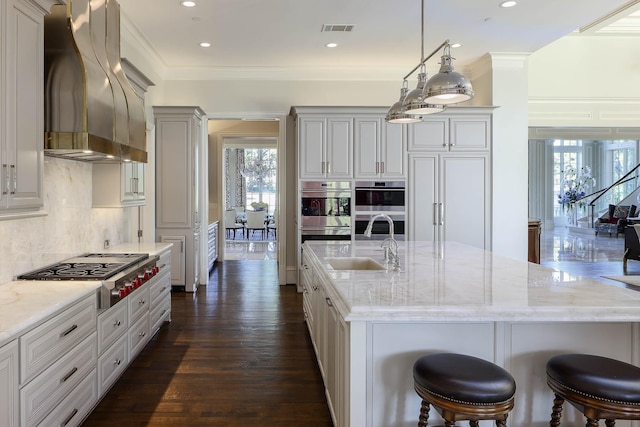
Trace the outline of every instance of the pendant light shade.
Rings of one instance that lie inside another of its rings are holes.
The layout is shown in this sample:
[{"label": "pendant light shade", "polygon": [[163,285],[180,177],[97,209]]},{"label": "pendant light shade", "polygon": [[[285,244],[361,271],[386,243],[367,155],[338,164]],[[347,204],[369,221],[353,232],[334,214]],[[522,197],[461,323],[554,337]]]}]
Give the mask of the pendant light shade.
[{"label": "pendant light shade", "polygon": [[412,115],[422,115],[438,113],[444,111],[444,105],[439,105],[431,104],[425,101],[424,96],[424,89],[426,81],[426,73],[422,72],[418,74],[418,83],[416,89],[415,89],[408,93],[403,103],[404,108],[406,113]]},{"label": "pendant light shade", "polygon": [[385,118],[386,121],[390,123],[414,123],[419,122],[422,120],[420,116],[411,115],[407,114],[404,110],[403,102],[405,99],[408,91],[407,84],[406,80],[405,80],[401,89],[400,99],[390,107]]},{"label": "pendant light shade", "polygon": [[471,83],[467,77],[453,70],[452,61],[448,43],[445,47],[443,56],[441,58],[441,65],[439,73],[431,77],[427,82],[424,89],[424,96],[425,102],[444,104],[450,104],[457,103],[469,100],[473,98],[474,94]]}]

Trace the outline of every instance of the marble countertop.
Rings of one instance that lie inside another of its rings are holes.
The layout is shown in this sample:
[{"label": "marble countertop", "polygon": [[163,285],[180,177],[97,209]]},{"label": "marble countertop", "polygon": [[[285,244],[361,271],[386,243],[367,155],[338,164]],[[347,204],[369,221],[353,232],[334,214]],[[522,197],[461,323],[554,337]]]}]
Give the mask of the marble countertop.
[{"label": "marble countertop", "polygon": [[13,281],[0,286],[0,346],[18,337],[25,332],[41,323],[59,311],[64,309],[90,294],[95,292],[101,286],[101,282],[91,281],[56,281],[54,285],[49,281]]},{"label": "marble countertop", "polygon": [[[38,281],[17,280],[0,285],[0,346],[12,340],[40,323],[59,311],[64,309],[88,295],[95,292],[102,284],[98,281]],[[99,252],[112,253],[147,253],[155,255],[171,247],[172,243],[130,243],[118,245]]]},{"label": "marble countertop", "polygon": [[640,292],[600,281],[526,262],[497,255],[491,252],[452,242],[399,242],[400,271],[334,270],[329,264],[328,258],[369,257],[383,264],[383,253],[379,242],[359,241],[353,243],[307,241],[303,250],[312,252],[311,262],[320,268],[324,281],[332,284],[327,292],[343,317],[349,321],[367,320],[396,321],[600,321],[640,321]]}]

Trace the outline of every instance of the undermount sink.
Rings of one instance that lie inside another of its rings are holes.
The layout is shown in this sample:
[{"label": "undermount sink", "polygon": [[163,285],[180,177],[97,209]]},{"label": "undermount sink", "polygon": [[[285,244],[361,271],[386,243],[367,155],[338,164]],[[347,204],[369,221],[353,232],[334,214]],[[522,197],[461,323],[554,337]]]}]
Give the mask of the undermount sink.
[{"label": "undermount sink", "polygon": [[335,270],[385,270],[385,267],[373,259],[366,257],[353,257],[349,258],[327,258],[327,263]]}]

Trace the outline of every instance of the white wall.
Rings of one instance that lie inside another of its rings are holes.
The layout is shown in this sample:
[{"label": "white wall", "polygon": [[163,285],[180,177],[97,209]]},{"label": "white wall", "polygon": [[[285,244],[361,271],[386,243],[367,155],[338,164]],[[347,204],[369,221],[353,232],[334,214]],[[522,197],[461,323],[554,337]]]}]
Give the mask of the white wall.
[{"label": "white wall", "polygon": [[581,36],[569,35],[539,50],[529,57],[529,126],[577,126],[582,127],[619,126],[623,127],[640,125],[640,44],[637,37],[605,36]]}]

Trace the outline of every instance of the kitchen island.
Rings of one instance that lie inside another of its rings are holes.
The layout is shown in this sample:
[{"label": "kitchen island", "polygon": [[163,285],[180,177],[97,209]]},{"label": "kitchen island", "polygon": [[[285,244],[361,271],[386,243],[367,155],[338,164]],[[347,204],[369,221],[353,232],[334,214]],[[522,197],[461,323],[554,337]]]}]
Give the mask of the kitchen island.
[{"label": "kitchen island", "polygon": [[[386,267],[380,242],[308,242],[303,245],[301,277],[305,315],[324,380],[328,399],[336,426],[415,426],[421,402],[413,389],[412,366],[416,359],[426,353],[447,351],[473,355],[494,362],[511,372],[517,382],[516,403],[509,419],[510,426],[545,427],[549,424],[553,396],[546,384],[545,363],[553,355],[572,352],[598,354],[638,365],[640,361],[640,293],[627,288],[496,255],[490,252],[451,242],[399,242],[400,271],[350,268]],[[584,425],[584,420],[572,407],[565,407],[562,426]],[[437,412],[431,410],[430,425],[442,424]],[[635,426],[639,424],[619,421],[618,426]],[[481,422],[481,426],[491,426],[492,422]]]}]

